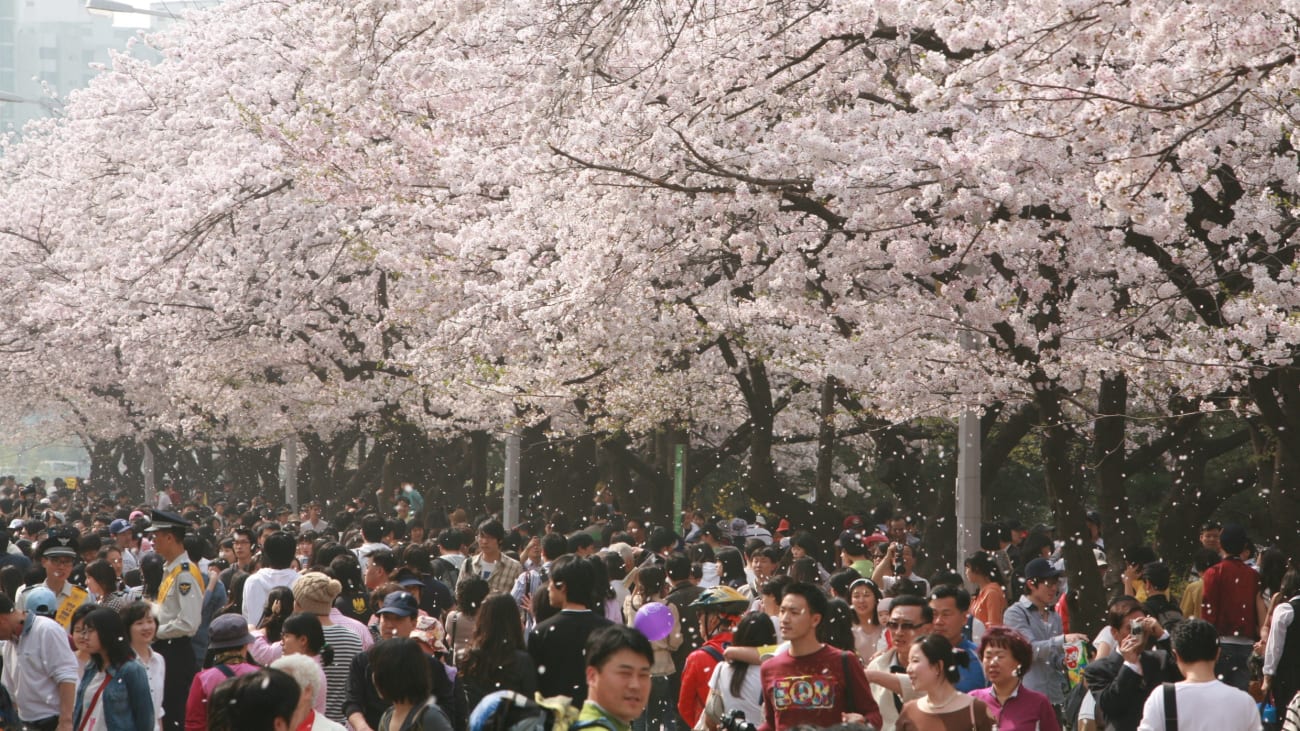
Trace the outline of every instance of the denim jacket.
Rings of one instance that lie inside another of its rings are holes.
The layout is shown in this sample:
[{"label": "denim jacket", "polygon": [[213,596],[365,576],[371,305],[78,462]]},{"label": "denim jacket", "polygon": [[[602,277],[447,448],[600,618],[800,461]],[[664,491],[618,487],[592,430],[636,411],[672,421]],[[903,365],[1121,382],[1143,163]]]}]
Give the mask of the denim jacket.
[{"label": "denim jacket", "polygon": [[[100,698],[108,731],[152,731],[155,727],[154,710],[146,668],[133,658],[123,663],[109,668],[110,679]],[[95,679],[99,672],[93,662],[87,664],[77,690],[73,729],[80,728],[82,718],[100,685]]]}]

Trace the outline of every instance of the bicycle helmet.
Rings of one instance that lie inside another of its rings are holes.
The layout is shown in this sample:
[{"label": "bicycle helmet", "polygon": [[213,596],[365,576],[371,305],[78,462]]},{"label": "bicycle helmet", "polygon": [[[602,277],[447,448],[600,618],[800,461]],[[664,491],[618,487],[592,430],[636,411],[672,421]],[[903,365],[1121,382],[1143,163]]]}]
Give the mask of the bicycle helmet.
[{"label": "bicycle helmet", "polygon": [[708,589],[689,605],[700,613],[714,612],[731,615],[742,615],[749,607],[752,601],[733,588],[722,584]]}]

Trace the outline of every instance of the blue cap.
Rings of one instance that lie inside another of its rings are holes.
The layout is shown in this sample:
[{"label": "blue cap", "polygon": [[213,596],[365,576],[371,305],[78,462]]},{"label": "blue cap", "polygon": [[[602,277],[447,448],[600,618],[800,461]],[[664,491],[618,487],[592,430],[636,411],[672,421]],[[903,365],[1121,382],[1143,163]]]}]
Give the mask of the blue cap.
[{"label": "blue cap", "polygon": [[403,591],[396,591],[386,595],[382,607],[375,614],[392,614],[403,617],[413,617],[418,615],[419,609],[417,600],[411,593]]},{"label": "blue cap", "polygon": [[25,609],[38,615],[53,618],[58,610],[57,598],[52,590],[44,586],[37,586],[27,592],[24,598]]},{"label": "blue cap", "polygon": [[112,521],[109,528],[110,534],[117,535],[130,530],[134,530],[132,524],[126,519],[119,518]]}]

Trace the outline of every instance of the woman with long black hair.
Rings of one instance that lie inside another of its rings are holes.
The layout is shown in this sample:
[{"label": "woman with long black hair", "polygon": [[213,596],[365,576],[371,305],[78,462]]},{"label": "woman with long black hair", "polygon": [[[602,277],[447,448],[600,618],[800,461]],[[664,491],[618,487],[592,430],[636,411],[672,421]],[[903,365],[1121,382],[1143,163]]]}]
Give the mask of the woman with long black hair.
[{"label": "woman with long black hair", "polygon": [[73,722],[74,731],[102,729],[109,731],[155,731],[154,705],[151,698],[147,673],[143,665],[135,662],[126,627],[117,611],[100,607],[87,614],[79,629],[84,638],[90,657],[78,687]]},{"label": "woman with long black hair", "polygon": [[466,709],[473,709],[484,696],[498,690],[511,690],[531,698],[537,689],[537,675],[533,660],[525,648],[521,617],[515,599],[510,594],[498,594],[487,599],[478,610],[472,638],[459,666],[459,679],[466,695]]},{"label": "woman with long black hair", "polygon": [[[709,682],[710,694],[717,693],[721,698],[721,707],[728,711],[739,710],[745,714],[746,721],[757,725],[762,719],[762,698],[761,675],[758,660],[759,651],[755,650],[745,653],[740,653],[724,662],[718,664]],[[761,612],[750,612],[741,619],[733,634],[732,647],[758,648],[776,644],[775,629],[768,615]],[[714,718],[706,704],[705,712],[702,717],[709,729],[717,729],[719,719]]]}]

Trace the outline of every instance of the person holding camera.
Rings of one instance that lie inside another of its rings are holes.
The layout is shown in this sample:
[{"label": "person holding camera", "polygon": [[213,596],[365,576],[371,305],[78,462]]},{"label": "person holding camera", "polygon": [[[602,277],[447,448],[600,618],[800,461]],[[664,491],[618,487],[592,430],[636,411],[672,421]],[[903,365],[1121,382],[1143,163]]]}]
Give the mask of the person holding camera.
[{"label": "person holding camera", "polygon": [[1086,683],[1111,729],[1118,731],[1135,731],[1141,719],[1141,708],[1147,696],[1163,683],[1182,681],[1182,676],[1169,652],[1169,633],[1163,629],[1158,621],[1148,615],[1135,597],[1123,596],[1111,603],[1107,613],[1107,621],[1117,641],[1118,651],[1087,665],[1083,672]]},{"label": "person holding camera", "polygon": [[917,558],[913,547],[907,543],[893,542],[888,546],[884,559],[876,564],[871,578],[888,597],[898,593],[899,583],[905,581],[913,587],[916,594],[920,596],[929,596],[930,588],[928,581],[914,573]]}]

